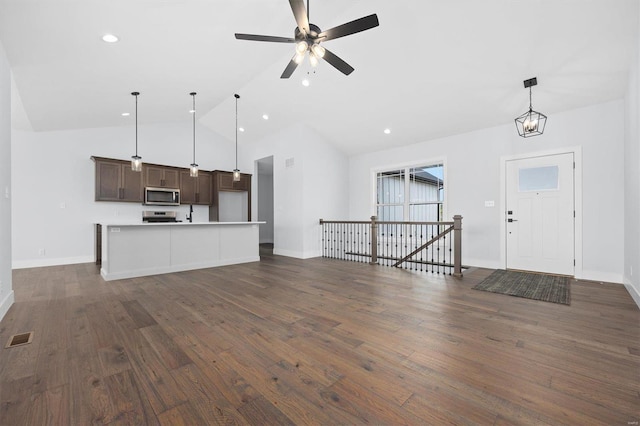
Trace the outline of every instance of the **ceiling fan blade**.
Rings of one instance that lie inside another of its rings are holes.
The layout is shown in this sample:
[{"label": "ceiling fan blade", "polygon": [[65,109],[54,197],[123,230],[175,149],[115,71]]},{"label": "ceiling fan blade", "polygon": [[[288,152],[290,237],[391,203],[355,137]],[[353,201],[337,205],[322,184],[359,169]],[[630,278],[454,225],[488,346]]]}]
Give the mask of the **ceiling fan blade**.
[{"label": "ceiling fan blade", "polygon": [[378,18],[376,14],[374,14],[346,23],[322,32],[317,36],[323,41],[334,39],[349,35],[370,29],[378,26],[379,24]]},{"label": "ceiling fan blade", "polygon": [[309,32],[309,23],[306,8],[303,0],[289,0],[290,5],[297,23],[299,29],[306,34],[310,33]]},{"label": "ceiling fan blade", "polygon": [[271,42],[290,43],[294,43],[295,39],[291,38],[274,36],[259,35],[247,34],[236,33],[235,36],[236,39],[245,40],[256,41]]},{"label": "ceiling fan blade", "polygon": [[294,56],[289,63],[282,74],[280,78],[285,79],[290,77],[297,67],[299,63],[296,63],[294,59],[295,59],[296,55],[294,55]]},{"label": "ceiling fan blade", "polygon": [[334,67],[344,74],[348,75],[354,71],[354,68],[347,63],[336,55],[329,51],[330,50],[325,49],[325,51],[323,59],[325,60]]}]

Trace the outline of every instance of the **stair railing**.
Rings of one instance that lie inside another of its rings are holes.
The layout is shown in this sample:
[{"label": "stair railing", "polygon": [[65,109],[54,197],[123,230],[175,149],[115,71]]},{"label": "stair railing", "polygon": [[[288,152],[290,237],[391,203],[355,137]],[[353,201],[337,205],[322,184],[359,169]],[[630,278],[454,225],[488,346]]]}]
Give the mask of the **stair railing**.
[{"label": "stair railing", "polygon": [[322,255],[325,257],[398,267],[414,270],[427,271],[452,275],[460,277],[463,269],[461,256],[462,234],[462,216],[456,215],[451,222],[424,222],[378,221],[376,216],[372,216],[370,221],[328,221],[320,219],[322,230]]}]

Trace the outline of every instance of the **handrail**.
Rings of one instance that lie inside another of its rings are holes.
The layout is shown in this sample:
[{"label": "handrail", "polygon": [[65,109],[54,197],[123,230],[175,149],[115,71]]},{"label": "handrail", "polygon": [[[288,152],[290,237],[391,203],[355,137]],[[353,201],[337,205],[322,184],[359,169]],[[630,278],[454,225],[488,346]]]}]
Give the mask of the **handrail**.
[{"label": "handrail", "polygon": [[[341,221],[320,219],[319,223],[322,227],[322,256],[362,262],[368,257],[371,264],[381,264],[398,267],[404,263],[406,268],[423,270],[423,266],[431,267],[431,272],[440,273],[442,268],[455,276],[462,277],[461,244],[462,216],[456,215],[453,220],[444,222],[378,221],[376,216],[372,216],[370,221]],[[446,237],[453,232],[453,239]],[[420,258],[413,258],[420,252]],[[428,238],[427,242],[423,244],[424,238]]]},{"label": "handrail", "polygon": [[398,261],[392,266],[397,267],[401,264],[409,259],[419,252],[423,250],[431,245],[435,242],[449,233],[454,229],[453,225],[452,225],[444,231],[439,234],[426,243],[419,247],[409,254],[403,258]]}]

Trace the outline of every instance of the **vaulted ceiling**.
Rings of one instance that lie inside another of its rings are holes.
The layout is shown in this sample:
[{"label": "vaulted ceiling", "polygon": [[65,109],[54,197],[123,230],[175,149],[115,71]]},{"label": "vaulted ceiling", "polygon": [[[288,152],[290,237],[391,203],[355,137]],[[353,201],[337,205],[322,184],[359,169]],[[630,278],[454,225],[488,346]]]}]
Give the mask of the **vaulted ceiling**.
[{"label": "vaulted ceiling", "polygon": [[[288,80],[279,77],[293,54],[293,45],[235,40],[234,32],[292,37],[296,24],[287,0],[0,0],[0,39],[10,63],[26,121],[36,131],[131,125],[134,116],[123,117],[122,112],[133,112],[135,102],[130,92],[139,90],[139,123],[190,122],[191,92],[196,90],[199,121],[231,140],[235,135],[234,93],[240,93],[239,114],[245,140],[258,140],[291,124],[300,122],[314,129],[347,154],[402,145],[509,123],[528,108],[528,91],[523,88],[523,80],[537,76],[539,85],[533,88],[534,108],[547,114],[551,124],[554,113],[624,97],[633,50],[637,48],[638,0],[411,0],[402,2],[375,0],[312,0],[309,20],[323,30],[376,12],[381,26],[352,36],[326,41],[325,45],[356,69],[347,77],[323,61],[314,70],[305,61]],[[117,34],[119,43],[107,44],[100,38],[107,33]],[[308,88],[301,84],[303,77],[311,80]]]}]

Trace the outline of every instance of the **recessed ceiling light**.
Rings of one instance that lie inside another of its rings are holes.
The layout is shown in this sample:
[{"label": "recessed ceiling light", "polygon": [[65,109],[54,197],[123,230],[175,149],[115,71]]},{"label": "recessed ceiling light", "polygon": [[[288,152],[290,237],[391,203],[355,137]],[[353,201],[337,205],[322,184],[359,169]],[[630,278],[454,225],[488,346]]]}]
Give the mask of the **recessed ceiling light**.
[{"label": "recessed ceiling light", "polygon": [[268,120],[269,118],[270,117],[266,114],[263,114],[262,118],[265,120]]},{"label": "recessed ceiling light", "polygon": [[311,84],[310,83],[308,79],[303,79],[302,81],[302,85],[306,87],[307,87]]},{"label": "recessed ceiling light", "polygon": [[244,132],[246,130],[242,127],[240,127],[237,129],[241,132]]},{"label": "recessed ceiling light", "polygon": [[118,37],[112,34],[105,34],[102,38],[102,40],[108,43],[114,43],[118,41],[119,40]]},{"label": "recessed ceiling light", "polygon": [[391,132],[392,131],[388,128],[387,127],[384,131],[385,134],[390,134]]},{"label": "recessed ceiling light", "polygon": [[125,117],[128,116],[130,116],[130,113],[128,112],[123,112],[121,115]]}]

